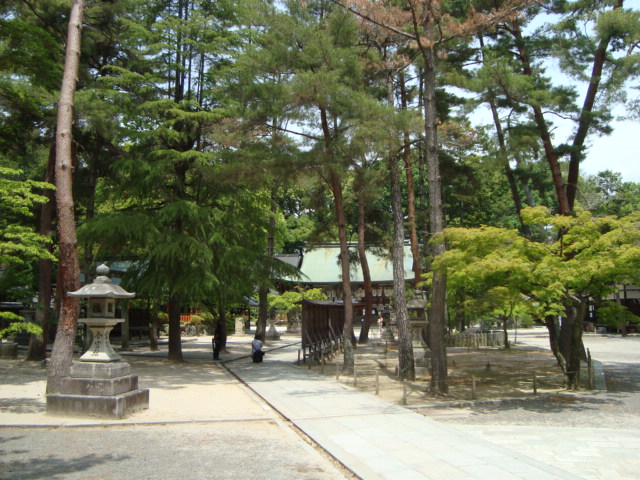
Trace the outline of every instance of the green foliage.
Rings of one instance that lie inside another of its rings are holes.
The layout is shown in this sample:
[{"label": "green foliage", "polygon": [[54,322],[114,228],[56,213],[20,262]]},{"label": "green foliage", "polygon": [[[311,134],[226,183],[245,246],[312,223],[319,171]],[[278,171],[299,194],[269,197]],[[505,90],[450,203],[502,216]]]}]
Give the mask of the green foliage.
[{"label": "green foliage", "polygon": [[168,324],[169,319],[168,318],[168,314],[165,312],[158,312],[157,317],[159,323],[164,325]]},{"label": "green foliage", "polygon": [[599,304],[596,312],[598,321],[619,329],[630,324],[640,322],[640,318],[632,313],[625,307],[613,301],[604,301]]},{"label": "green foliage", "polygon": [[46,197],[36,193],[37,189],[53,188],[53,186],[42,182],[37,182],[25,179],[21,171],[0,166],[0,231],[0,264],[9,266],[26,264],[44,258],[55,259],[43,245],[50,243],[50,238],[36,233],[34,227],[28,223],[33,215],[33,211],[36,206],[47,201]]},{"label": "green foliage", "polygon": [[299,307],[298,303],[304,299],[309,300],[326,300],[327,296],[318,288],[305,290],[286,291],[282,294],[278,295],[269,294],[268,296],[269,308],[274,309],[279,312],[287,313]]},{"label": "green foliage", "polygon": [[19,315],[9,312],[0,312],[0,319],[10,321],[8,327],[0,330],[0,339],[3,339],[19,333],[25,333],[33,335],[42,335],[42,328],[38,325],[27,321]]},{"label": "green foliage", "polygon": [[327,300],[327,295],[319,288],[315,288],[313,289],[309,289],[302,292],[303,299],[310,300]]},{"label": "green foliage", "polygon": [[296,303],[302,300],[302,295],[300,292],[292,291],[287,291],[280,295],[268,294],[268,300],[269,308],[274,309],[279,312],[283,312],[285,313],[290,311],[297,307]]},{"label": "green foliage", "polygon": [[624,216],[636,211],[640,210],[640,184],[633,182],[623,182],[620,174],[606,170],[594,176],[588,176],[582,179],[580,185],[580,196],[577,202],[585,209],[590,211],[596,215],[611,215]]},{"label": "green foliage", "polygon": [[433,266],[447,271],[449,299],[454,311],[470,299],[485,310],[498,308],[504,309],[515,303],[527,302],[539,317],[564,314],[566,305],[583,299],[604,297],[614,291],[616,283],[634,283],[639,281],[640,253],[640,218],[637,213],[624,217],[595,217],[589,212],[579,211],[572,217],[552,215],[545,207],[527,208],[521,213],[527,224],[539,226],[548,233],[545,241],[533,241],[520,236],[516,231],[489,227],[474,229],[450,228],[445,233],[448,250]]}]

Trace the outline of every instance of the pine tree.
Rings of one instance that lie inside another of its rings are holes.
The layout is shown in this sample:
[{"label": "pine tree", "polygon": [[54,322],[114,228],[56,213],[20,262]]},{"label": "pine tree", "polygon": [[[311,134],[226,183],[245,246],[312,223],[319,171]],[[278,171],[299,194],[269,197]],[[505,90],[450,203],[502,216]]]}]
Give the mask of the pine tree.
[{"label": "pine tree", "polygon": [[279,129],[289,137],[297,140],[302,148],[295,165],[298,174],[313,171],[324,181],[332,196],[334,218],[339,241],[345,321],[343,333],[345,345],[344,368],[350,371],[353,367],[353,314],[348,245],[349,235],[345,189],[349,177],[348,170],[354,159],[348,154],[353,133],[364,120],[372,100],[365,92],[366,86],[361,83],[363,69],[361,48],[357,46],[357,31],[350,15],[346,15],[327,1],[318,1],[303,5],[288,4],[288,10],[269,10],[260,17],[269,23],[271,28],[256,35],[255,44],[240,62],[245,68],[238,72],[248,84],[241,92],[244,104],[251,107],[247,112],[247,123],[257,128]]},{"label": "pine tree", "polygon": [[[120,133],[120,157],[114,165],[115,175],[104,190],[103,211],[83,231],[83,239],[94,241],[98,252],[131,256],[135,259],[132,289],[151,297],[161,296],[168,302],[169,320],[169,360],[182,361],[180,333],[180,310],[192,303],[208,301],[215,291],[229,292],[220,285],[236,285],[231,279],[242,275],[241,271],[227,277],[230,262],[236,259],[239,269],[244,261],[251,262],[255,257],[255,229],[234,237],[231,231],[238,224],[224,225],[228,220],[223,212],[229,209],[245,221],[244,208],[254,209],[255,202],[247,198],[243,186],[224,181],[223,121],[227,115],[215,83],[220,73],[231,60],[230,53],[240,37],[231,28],[234,14],[228,5],[203,1],[176,0],[169,2],[131,2],[131,9],[121,20],[121,37],[127,46],[126,58],[117,58],[103,68],[109,73],[99,79],[103,88],[98,94],[121,112],[119,119],[125,130]],[[229,301],[221,293],[216,297],[220,302]]]},{"label": "pine tree", "polygon": [[79,289],[79,268],[72,188],[73,182],[73,163],[72,138],[73,108],[80,53],[82,22],[85,4],[84,0],[73,0],[69,21],[66,48],[65,64],[58,108],[58,118],[56,134],[56,171],[55,175],[59,249],[59,274],[61,281],[62,303],[56,337],[52,351],[47,383],[47,393],[58,393],[62,377],[68,376],[72,361],[76,327],[79,313],[79,302],[77,298],[69,297],[68,293]]},{"label": "pine tree", "polygon": [[[420,2],[372,2],[366,1],[336,2],[368,23],[388,30],[413,42],[422,64],[423,72],[424,139],[429,191],[429,229],[433,240],[431,253],[434,259],[444,253],[445,245],[441,239],[444,225],[439,148],[437,132],[436,74],[437,70],[436,57],[437,49],[454,39],[462,38],[493,27],[503,18],[512,18],[527,1],[505,2],[503,6],[487,15],[472,10],[461,14],[456,11],[457,5],[444,5],[438,0],[425,0]],[[446,278],[443,272],[435,271],[431,286],[429,317],[429,334],[431,353],[431,388],[434,393],[447,393],[447,365],[444,338],[446,323]],[[463,19],[456,18],[446,8],[450,8]]]}]

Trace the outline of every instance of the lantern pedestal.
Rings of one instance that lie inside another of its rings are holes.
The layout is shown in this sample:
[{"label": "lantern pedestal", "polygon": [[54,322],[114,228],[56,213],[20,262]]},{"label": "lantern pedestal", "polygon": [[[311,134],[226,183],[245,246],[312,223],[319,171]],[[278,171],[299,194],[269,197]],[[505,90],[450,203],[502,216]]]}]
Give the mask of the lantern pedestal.
[{"label": "lantern pedestal", "polygon": [[130,375],[130,365],[125,362],[74,362],[71,367],[70,376],[63,378],[59,394],[47,394],[47,413],[58,415],[79,416],[89,416],[105,418],[122,418],[137,411],[149,408],[149,389],[138,389],[138,375]]},{"label": "lantern pedestal", "polygon": [[94,362],[111,362],[118,361],[122,358],[115,351],[110,344],[109,335],[114,326],[119,323],[123,323],[124,319],[104,318],[88,318],[80,320],[81,323],[85,323],[89,328],[92,334],[92,343],[90,347],[80,358],[81,361]]}]

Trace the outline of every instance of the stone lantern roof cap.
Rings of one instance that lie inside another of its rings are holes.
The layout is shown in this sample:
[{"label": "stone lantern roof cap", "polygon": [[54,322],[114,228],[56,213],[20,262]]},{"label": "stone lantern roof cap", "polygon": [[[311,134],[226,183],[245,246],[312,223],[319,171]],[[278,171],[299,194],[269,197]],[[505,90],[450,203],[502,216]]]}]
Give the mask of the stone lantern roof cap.
[{"label": "stone lantern roof cap", "polygon": [[98,275],[94,282],[86,285],[74,292],[69,292],[68,295],[73,297],[114,298],[133,298],[135,294],[126,291],[121,287],[112,283],[111,279],[108,276],[109,268],[104,264],[97,267],[96,272]]}]

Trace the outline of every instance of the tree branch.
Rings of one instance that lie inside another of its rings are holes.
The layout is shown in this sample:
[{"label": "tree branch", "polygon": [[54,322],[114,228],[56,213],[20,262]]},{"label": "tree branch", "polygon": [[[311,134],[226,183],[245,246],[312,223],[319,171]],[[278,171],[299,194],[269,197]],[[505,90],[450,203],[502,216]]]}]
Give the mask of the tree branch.
[{"label": "tree branch", "polygon": [[302,132],[294,131],[286,128],[271,124],[265,123],[264,125],[270,128],[272,128],[278,131],[288,133],[306,138],[310,139],[311,140],[320,141],[323,139],[322,138],[315,136]]},{"label": "tree branch", "polygon": [[331,0],[334,4],[348,11],[372,24],[397,34],[407,39],[413,40],[415,37],[412,35],[397,28],[379,21],[369,16],[364,14],[349,6],[337,0]]}]

